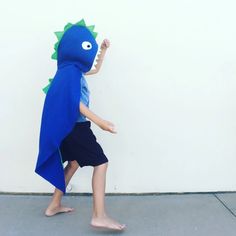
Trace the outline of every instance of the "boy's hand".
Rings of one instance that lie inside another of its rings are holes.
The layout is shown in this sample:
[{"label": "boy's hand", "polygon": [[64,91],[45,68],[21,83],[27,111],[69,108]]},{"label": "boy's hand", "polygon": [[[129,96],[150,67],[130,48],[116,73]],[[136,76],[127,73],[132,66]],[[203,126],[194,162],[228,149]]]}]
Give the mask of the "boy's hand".
[{"label": "boy's hand", "polygon": [[110,47],[110,41],[108,39],[104,39],[101,45],[101,49],[106,49]]},{"label": "boy's hand", "polygon": [[100,128],[106,131],[113,133],[118,133],[115,131],[115,127],[114,124],[110,122],[105,120],[101,120],[98,125],[99,125]]},{"label": "boy's hand", "polygon": [[100,127],[102,129],[106,131],[108,131],[112,133],[116,133],[115,129],[114,124],[111,123],[111,122],[104,120],[95,114],[86,106],[81,102],[79,107],[80,113],[87,117],[90,120]]}]

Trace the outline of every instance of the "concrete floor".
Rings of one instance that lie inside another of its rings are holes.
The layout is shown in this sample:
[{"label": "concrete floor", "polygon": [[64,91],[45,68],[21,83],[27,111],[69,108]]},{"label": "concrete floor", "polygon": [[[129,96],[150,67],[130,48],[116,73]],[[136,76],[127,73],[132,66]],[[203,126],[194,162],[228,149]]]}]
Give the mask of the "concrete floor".
[{"label": "concrete floor", "polygon": [[119,234],[137,236],[200,236],[236,236],[236,193],[226,193],[224,194],[200,194],[137,196],[107,196],[106,200],[108,212],[114,218],[127,225],[126,231],[122,233],[117,233],[100,231],[96,231],[90,228],[89,224],[92,207],[92,200],[91,196],[65,196],[63,199],[63,204],[74,207],[77,211],[67,214],[61,214],[50,218],[43,215],[44,210],[50,200],[50,196],[9,195],[0,194],[0,236],[18,235],[23,236],[35,236],[39,235],[47,236],[51,235],[55,236],[66,235],[70,236],[109,235],[115,235]]}]

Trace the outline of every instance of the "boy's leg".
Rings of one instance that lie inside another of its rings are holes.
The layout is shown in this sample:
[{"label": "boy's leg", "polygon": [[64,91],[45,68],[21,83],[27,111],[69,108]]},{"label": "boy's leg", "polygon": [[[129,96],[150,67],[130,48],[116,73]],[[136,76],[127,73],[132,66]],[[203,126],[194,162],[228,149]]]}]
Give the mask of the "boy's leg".
[{"label": "boy's leg", "polygon": [[108,166],[108,162],[101,165],[94,167],[93,178],[92,177],[93,198],[93,214],[91,222],[91,225],[95,227],[99,227],[117,230],[122,230],[126,227],[125,226],[117,222],[111,218],[107,216],[105,209],[105,204],[104,200],[105,196],[106,174],[107,166]]},{"label": "boy's leg", "polygon": [[[64,208],[61,204],[61,199],[63,195],[63,192],[57,188],[56,187],[53,195],[52,200],[45,212],[45,215],[48,216],[52,216],[58,213],[65,212],[70,212],[74,210],[73,208],[65,207]],[[77,161],[70,161],[64,169],[65,180],[66,186],[67,186],[72,177],[78,168],[79,166]]]}]

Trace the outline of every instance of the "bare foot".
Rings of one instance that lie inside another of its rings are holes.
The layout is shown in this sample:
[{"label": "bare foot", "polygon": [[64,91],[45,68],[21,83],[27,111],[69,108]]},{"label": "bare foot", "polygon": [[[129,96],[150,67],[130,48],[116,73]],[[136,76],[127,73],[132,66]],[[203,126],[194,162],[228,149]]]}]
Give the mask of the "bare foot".
[{"label": "bare foot", "polygon": [[66,213],[74,211],[74,208],[72,208],[61,206],[51,206],[49,205],[45,212],[45,215],[48,216],[53,216],[59,213]]},{"label": "bare foot", "polygon": [[127,225],[121,224],[111,218],[108,217],[108,216],[105,216],[101,217],[92,217],[92,219],[90,225],[95,228],[99,228],[106,229],[122,231],[123,230],[127,227],[125,226]]}]

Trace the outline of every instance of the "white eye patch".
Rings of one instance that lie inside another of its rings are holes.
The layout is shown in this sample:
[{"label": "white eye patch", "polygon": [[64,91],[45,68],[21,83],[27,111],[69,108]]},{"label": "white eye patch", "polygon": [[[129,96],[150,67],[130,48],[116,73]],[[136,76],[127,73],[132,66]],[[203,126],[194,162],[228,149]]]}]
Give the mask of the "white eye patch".
[{"label": "white eye patch", "polygon": [[82,48],[85,50],[89,50],[92,49],[92,44],[90,42],[86,41],[85,40],[82,44]]}]

